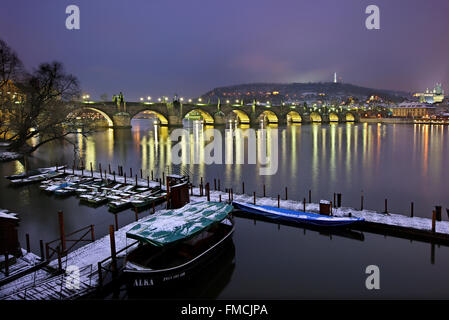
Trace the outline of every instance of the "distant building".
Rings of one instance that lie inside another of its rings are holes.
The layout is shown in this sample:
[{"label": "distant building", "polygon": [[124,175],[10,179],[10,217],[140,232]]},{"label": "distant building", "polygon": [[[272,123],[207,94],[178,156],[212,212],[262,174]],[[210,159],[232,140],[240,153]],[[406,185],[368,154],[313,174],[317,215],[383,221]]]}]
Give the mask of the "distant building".
[{"label": "distant building", "polygon": [[431,91],[427,88],[425,92],[423,93],[416,93],[412,96],[419,98],[419,102],[422,103],[434,104],[435,103],[441,103],[444,99],[445,98],[441,83],[437,83],[432,91]]},{"label": "distant building", "polygon": [[429,117],[435,114],[436,107],[428,104],[412,102],[404,102],[391,107],[393,117],[417,118]]}]

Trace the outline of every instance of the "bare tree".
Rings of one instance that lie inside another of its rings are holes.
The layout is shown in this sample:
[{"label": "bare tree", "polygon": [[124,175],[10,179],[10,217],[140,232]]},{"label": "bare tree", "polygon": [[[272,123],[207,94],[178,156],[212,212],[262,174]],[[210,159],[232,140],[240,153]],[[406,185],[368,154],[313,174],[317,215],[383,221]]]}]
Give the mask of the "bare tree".
[{"label": "bare tree", "polygon": [[[9,144],[9,150],[26,154],[32,152],[41,146],[53,140],[62,139],[67,140],[67,136],[76,132],[69,124],[75,119],[69,115],[77,108],[75,103],[80,93],[78,81],[74,76],[66,73],[61,63],[55,62],[42,64],[30,74],[24,72],[20,61],[15,54],[2,40],[0,46],[0,75],[3,84],[0,111],[3,121],[0,125],[0,133]],[[15,92],[8,91],[10,86],[14,86]],[[30,143],[31,138],[36,138],[34,142]]]}]

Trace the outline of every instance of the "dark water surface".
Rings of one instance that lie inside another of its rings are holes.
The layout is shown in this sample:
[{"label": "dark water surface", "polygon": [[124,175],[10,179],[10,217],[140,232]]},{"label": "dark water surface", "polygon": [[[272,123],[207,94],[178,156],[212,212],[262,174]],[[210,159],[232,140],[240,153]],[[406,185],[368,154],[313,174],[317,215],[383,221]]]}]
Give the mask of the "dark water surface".
[{"label": "dark water surface", "polygon": [[[331,200],[335,191],[343,194],[343,206],[359,207],[362,189],[365,197],[365,208],[383,210],[386,197],[390,211],[409,215],[410,201],[415,202],[415,216],[430,217],[434,204],[449,208],[449,197],[447,186],[449,179],[449,130],[448,126],[360,124],[307,125],[278,127],[279,165],[277,173],[272,176],[259,176],[259,165],[253,164],[171,165],[171,149],[175,142],[169,141],[170,128],[152,126],[148,120],[133,120],[133,129],[101,131],[88,138],[77,137],[76,142],[81,148],[80,156],[88,166],[91,161],[96,169],[100,162],[105,170],[109,163],[114,171],[121,164],[127,172],[132,167],[133,173],[151,175],[152,169],[155,178],[167,172],[189,174],[196,184],[201,178],[212,183],[214,178],[220,179],[222,189],[233,186],[234,192],[241,192],[241,182],[245,181],[245,192],[251,195],[254,190],[261,196],[264,183],[269,197],[283,196],[287,185],[289,198],[300,200],[312,189],[312,200],[326,199]],[[448,298],[449,286],[449,251],[447,247],[435,247],[435,264],[431,264],[431,245],[418,242],[364,233],[364,240],[325,234],[293,227],[237,218],[234,237],[235,253],[214,272],[217,276],[193,285],[200,287],[187,292],[196,297],[242,298]],[[12,188],[2,176],[23,171],[23,162],[0,163],[0,207],[19,213],[21,220],[19,236],[24,248],[26,232],[30,234],[32,250],[39,255],[39,240],[50,241],[58,237],[57,211],[64,210],[66,232],[94,224],[97,238],[106,234],[108,225],[114,223],[114,217],[105,206],[96,209],[81,205],[76,197],[61,199],[41,193],[37,185]],[[74,157],[73,145],[54,143],[40,148],[29,161],[31,168],[66,163],[72,165]],[[372,264],[380,266],[380,291],[365,289],[365,268]],[[118,215],[120,227],[134,220],[134,212],[127,210]],[[192,152],[198,152],[203,157],[204,149],[201,145]],[[191,135],[192,140],[198,139],[194,130]],[[223,158],[226,151],[223,146]]]}]

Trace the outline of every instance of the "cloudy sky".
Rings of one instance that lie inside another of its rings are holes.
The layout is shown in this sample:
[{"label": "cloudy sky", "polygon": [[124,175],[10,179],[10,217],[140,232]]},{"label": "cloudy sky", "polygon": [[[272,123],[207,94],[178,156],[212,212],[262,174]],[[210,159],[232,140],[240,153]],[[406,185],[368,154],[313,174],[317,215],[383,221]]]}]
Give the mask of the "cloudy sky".
[{"label": "cloudy sky", "polygon": [[[288,82],[331,81],[334,70],[346,82],[369,87],[415,91],[431,87],[437,82],[442,82],[445,90],[449,91],[449,1],[445,0],[249,0],[130,0],[126,1],[104,0],[67,1],[63,0],[2,0],[0,6],[0,37],[14,49],[29,70],[41,63],[56,60],[63,62],[67,70],[79,78],[83,90],[96,99],[103,93],[110,95],[123,91],[127,100],[136,100],[142,96],[180,95],[187,97],[197,96],[215,87],[250,82]],[[66,7],[71,4],[79,5],[81,13],[81,30],[66,30]],[[366,30],[365,25],[365,9],[370,3],[380,7],[380,30]]]}]

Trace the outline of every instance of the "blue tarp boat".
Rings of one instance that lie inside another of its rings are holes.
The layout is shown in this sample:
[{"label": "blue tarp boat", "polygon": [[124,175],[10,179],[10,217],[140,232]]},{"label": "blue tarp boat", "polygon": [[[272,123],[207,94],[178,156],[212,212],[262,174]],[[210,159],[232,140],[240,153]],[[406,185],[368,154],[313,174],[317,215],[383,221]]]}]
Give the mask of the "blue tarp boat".
[{"label": "blue tarp boat", "polygon": [[280,221],[293,222],[317,226],[334,227],[350,225],[350,224],[364,220],[363,218],[351,217],[338,217],[323,215],[301,211],[297,211],[286,209],[269,206],[256,205],[234,201],[231,203],[235,208],[249,213],[266,217],[272,220]]}]

